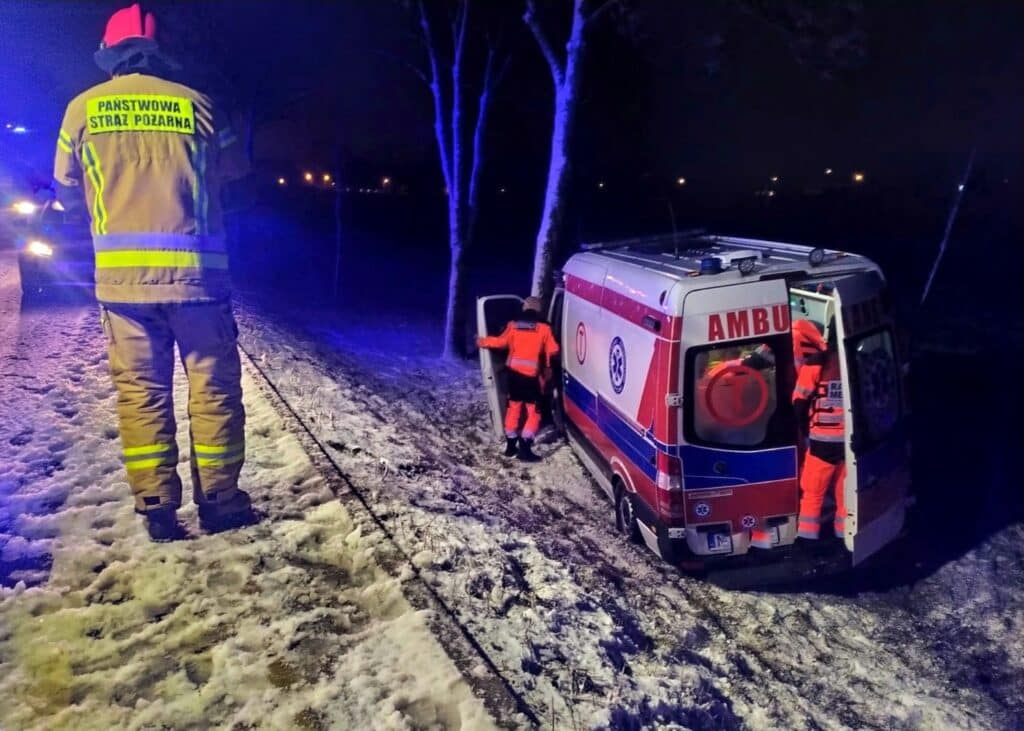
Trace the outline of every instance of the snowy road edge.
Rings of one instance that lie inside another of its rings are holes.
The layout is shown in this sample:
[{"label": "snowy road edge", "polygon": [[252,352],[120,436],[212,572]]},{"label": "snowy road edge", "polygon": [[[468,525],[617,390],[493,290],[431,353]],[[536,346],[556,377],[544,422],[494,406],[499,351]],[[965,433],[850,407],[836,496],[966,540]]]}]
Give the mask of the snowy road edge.
[{"label": "snowy road edge", "polygon": [[382,569],[401,582],[403,594],[415,609],[427,611],[427,625],[470,686],[500,727],[513,729],[541,725],[535,715],[464,625],[458,622],[452,611],[427,584],[416,567],[373,513],[350,480],[279,392],[265,373],[246,350],[239,344],[243,367],[282,420],[286,429],[297,439],[316,470],[365,535],[375,533],[384,537],[381,546],[387,546],[387,553],[376,551],[375,559]]}]

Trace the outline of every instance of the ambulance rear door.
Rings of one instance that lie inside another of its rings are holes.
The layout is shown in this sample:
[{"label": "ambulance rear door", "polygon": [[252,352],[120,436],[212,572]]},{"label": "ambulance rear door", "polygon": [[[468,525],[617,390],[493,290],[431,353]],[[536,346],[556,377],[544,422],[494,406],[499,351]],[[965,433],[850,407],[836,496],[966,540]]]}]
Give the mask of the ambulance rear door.
[{"label": "ambulance rear door", "polygon": [[798,506],[796,426],[790,404],[794,381],[789,295],[784,279],[740,283],[691,291],[684,298],[682,327],[684,402],[683,431],[686,443],[679,447],[682,466],[688,546],[697,555],[748,553],[752,531],[768,534],[773,545],[793,543]]},{"label": "ambulance rear door", "polygon": [[844,543],[852,553],[855,566],[896,538],[902,530],[910,479],[907,452],[907,424],[902,408],[900,371],[891,317],[884,296],[884,282],[878,272],[864,272],[835,280],[836,330],[839,341],[846,434],[846,462],[845,501],[848,512]]},{"label": "ambulance rear door", "polygon": [[[508,353],[504,351],[479,348],[479,354],[482,378],[492,418],[493,429],[498,438],[505,438],[504,417],[507,405],[507,389],[505,360]],[[513,295],[493,295],[477,299],[477,335],[481,337],[500,335],[510,321],[515,320],[522,311],[523,298]]]}]

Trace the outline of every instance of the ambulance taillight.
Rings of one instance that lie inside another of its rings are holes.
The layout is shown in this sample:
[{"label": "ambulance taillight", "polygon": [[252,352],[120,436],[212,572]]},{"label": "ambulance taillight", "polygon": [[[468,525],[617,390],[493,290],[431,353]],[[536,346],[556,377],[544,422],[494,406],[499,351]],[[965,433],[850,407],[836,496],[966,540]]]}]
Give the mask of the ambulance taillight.
[{"label": "ambulance taillight", "polygon": [[682,487],[682,472],[680,459],[663,452],[658,452],[656,460],[657,473],[656,478],[658,511],[664,518],[685,518],[685,506]]}]

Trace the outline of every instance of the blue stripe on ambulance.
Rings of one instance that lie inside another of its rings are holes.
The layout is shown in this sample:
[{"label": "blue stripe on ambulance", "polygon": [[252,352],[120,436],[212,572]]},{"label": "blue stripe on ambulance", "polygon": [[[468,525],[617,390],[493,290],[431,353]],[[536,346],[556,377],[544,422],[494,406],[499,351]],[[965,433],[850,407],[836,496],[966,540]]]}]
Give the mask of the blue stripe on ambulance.
[{"label": "blue stripe on ambulance", "polygon": [[[749,452],[719,449],[689,445],[680,445],[679,451],[682,458],[684,488],[690,490],[740,486],[747,484],[768,482],[796,478],[797,453],[795,446]],[[716,464],[724,464],[728,474],[716,474]]]},{"label": "blue stripe on ambulance", "polygon": [[[796,447],[791,447],[747,452],[686,445],[668,445],[645,435],[622,417],[608,404],[570,374],[565,373],[565,394],[635,466],[653,481],[656,477],[655,459],[658,451],[682,457],[684,489],[691,490],[740,486],[749,484],[796,478]],[[724,462],[730,475],[715,475],[715,465]]]}]

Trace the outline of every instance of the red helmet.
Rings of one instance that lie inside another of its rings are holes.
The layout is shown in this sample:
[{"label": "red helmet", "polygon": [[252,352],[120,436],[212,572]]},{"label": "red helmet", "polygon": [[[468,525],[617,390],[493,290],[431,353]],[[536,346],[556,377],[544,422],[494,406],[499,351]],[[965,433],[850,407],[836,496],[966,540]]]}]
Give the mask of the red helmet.
[{"label": "red helmet", "polygon": [[117,11],[109,18],[100,48],[110,48],[128,39],[139,38],[155,41],[156,35],[156,20],[152,13],[143,13],[141,6],[137,3]]}]

